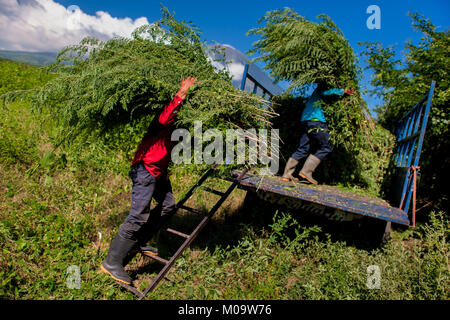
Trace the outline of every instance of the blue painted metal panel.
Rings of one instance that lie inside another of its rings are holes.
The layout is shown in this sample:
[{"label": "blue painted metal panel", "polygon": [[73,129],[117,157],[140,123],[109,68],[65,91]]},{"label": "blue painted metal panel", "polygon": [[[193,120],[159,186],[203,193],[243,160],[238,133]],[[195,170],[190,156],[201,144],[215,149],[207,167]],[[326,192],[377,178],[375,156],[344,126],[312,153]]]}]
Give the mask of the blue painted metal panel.
[{"label": "blue painted metal panel", "polygon": [[395,187],[396,191],[395,201],[398,206],[407,213],[410,206],[414,183],[413,178],[413,174],[410,169],[412,166],[416,167],[419,165],[419,161],[422,148],[431,105],[435,87],[435,81],[432,82],[429,90],[419,103],[406,113],[398,123],[395,131],[397,138],[397,147],[394,159],[397,169],[398,183]]},{"label": "blue painted metal panel", "polygon": [[283,89],[274,83],[272,79],[256,65],[250,62],[248,58],[243,53],[229,45],[210,45],[206,47],[206,53],[211,60],[213,66],[219,70],[227,69],[232,77],[232,82],[235,87],[244,91],[247,78],[255,82],[262,91],[271,95],[277,95],[282,94]]},{"label": "blue painted metal panel", "polygon": [[246,64],[244,70],[241,84],[241,88],[239,89],[243,90],[245,89],[245,85],[247,77],[248,68],[248,64]]},{"label": "blue painted metal panel", "polygon": [[262,92],[268,93],[272,96],[274,95],[278,95],[282,94],[283,90],[279,86],[275,85],[269,77],[261,70],[253,64],[250,63],[245,65],[240,88],[241,90],[245,90],[246,84],[247,79],[249,79],[256,84],[251,91],[256,94],[258,88],[261,88]]},{"label": "blue painted metal panel", "polygon": [[257,85],[272,95],[278,95],[282,94],[283,90],[277,85],[275,85],[269,77],[259,68],[255,65],[251,63],[246,65],[246,70],[247,74],[244,76],[248,77],[247,76],[251,77],[253,81],[257,83]]}]

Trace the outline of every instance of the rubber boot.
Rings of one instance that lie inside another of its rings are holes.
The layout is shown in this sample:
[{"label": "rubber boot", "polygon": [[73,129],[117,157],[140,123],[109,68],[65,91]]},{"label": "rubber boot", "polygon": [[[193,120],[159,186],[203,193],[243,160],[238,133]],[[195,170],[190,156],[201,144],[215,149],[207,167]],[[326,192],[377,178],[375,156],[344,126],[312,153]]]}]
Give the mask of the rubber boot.
[{"label": "rubber boot", "polygon": [[154,247],[146,245],[142,245],[141,247],[140,245],[140,251],[143,253],[151,255],[158,255],[158,249]]},{"label": "rubber boot", "polygon": [[[155,233],[155,229],[154,222],[152,224],[148,224],[148,223],[143,227],[137,237],[138,241],[138,245],[137,246],[138,250],[142,253],[153,255],[158,255],[158,249],[154,247],[146,245],[147,242],[152,238]],[[155,208],[152,210],[160,211],[160,209]]]},{"label": "rubber boot", "polygon": [[158,255],[158,249],[154,247],[148,246],[144,244],[136,244],[131,250],[126,257],[123,262],[123,266],[125,267],[136,255],[139,251],[143,254],[150,255]]},{"label": "rubber boot", "polygon": [[311,154],[310,154],[306,160],[299,174],[299,176],[307,180],[311,183],[317,185],[318,183],[312,176],[313,173],[319,164],[320,164],[321,160],[315,156]]},{"label": "rubber boot", "polygon": [[294,158],[290,157],[287,162],[285,168],[282,178],[283,181],[298,180],[298,179],[293,176],[293,174],[297,165],[299,161],[295,160]]},{"label": "rubber boot", "polygon": [[105,260],[100,267],[102,271],[110,275],[114,280],[130,285],[132,281],[130,277],[124,269],[124,261],[128,254],[133,248],[137,243],[137,241],[124,238],[118,234],[117,235],[110,246],[108,254]]}]

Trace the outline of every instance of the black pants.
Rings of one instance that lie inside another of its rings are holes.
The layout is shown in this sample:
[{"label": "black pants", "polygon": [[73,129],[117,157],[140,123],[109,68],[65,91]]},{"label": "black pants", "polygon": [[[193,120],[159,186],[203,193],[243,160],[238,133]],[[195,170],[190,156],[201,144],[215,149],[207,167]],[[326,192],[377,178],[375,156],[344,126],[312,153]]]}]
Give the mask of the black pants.
[{"label": "black pants", "polygon": [[332,152],[333,147],[330,138],[330,134],[327,127],[326,123],[321,122],[317,121],[303,121],[300,125],[301,134],[300,139],[299,145],[297,149],[291,156],[293,158],[298,161],[305,157],[309,155],[310,151],[310,147],[311,141],[315,141],[318,145],[318,148],[314,154],[318,158],[324,161],[328,154]]},{"label": "black pants", "polygon": [[[137,240],[143,244],[149,240],[157,231],[157,226],[161,218],[171,212],[175,207],[175,199],[173,195],[171,185],[169,180],[163,177],[157,179],[147,171],[143,164],[140,162],[132,166],[129,175],[132,181],[131,209],[129,214],[119,229],[119,234],[123,237],[127,239]],[[153,197],[158,204],[154,209],[150,211],[150,204]]]}]

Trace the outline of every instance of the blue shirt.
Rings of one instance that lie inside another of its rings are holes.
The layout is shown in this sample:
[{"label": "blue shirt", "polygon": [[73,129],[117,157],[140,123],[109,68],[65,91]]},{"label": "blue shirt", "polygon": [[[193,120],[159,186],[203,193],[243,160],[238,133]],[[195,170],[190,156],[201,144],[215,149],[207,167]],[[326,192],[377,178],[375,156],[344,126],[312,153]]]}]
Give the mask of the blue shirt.
[{"label": "blue shirt", "polygon": [[317,88],[310,97],[307,102],[304,110],[302,114],[301,121],[315,120],[326,123],[325,116],[322,109],[322,105],[323,101],[322,100],[323,96],[327,96],[334,95],[343,96],[345,89],[333,88],[328,90],[327,90],[320,93]]}]

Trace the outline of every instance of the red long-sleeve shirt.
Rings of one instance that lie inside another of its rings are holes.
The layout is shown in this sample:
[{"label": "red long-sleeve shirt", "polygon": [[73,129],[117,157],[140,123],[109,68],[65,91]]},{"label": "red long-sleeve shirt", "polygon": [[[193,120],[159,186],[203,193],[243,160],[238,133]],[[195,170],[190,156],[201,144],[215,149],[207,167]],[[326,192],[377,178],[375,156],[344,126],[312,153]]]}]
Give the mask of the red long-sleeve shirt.
[{"label": "red long-sleeve shirt", "polygon": [[170,103],[164,107],[163,111],[157,116],[153,120],[147,132],[143,138],[135,153],[134,159],[132,165],[142,160],[144,166],[151,174],[157,178],[164,174],[167,174],[167,168],[169,163],[171,152],[174,146],[173,142],[171,140],[171,136],[173,129],[173,124],[176,119],[176,114],[183,100],[177,94]]}]

